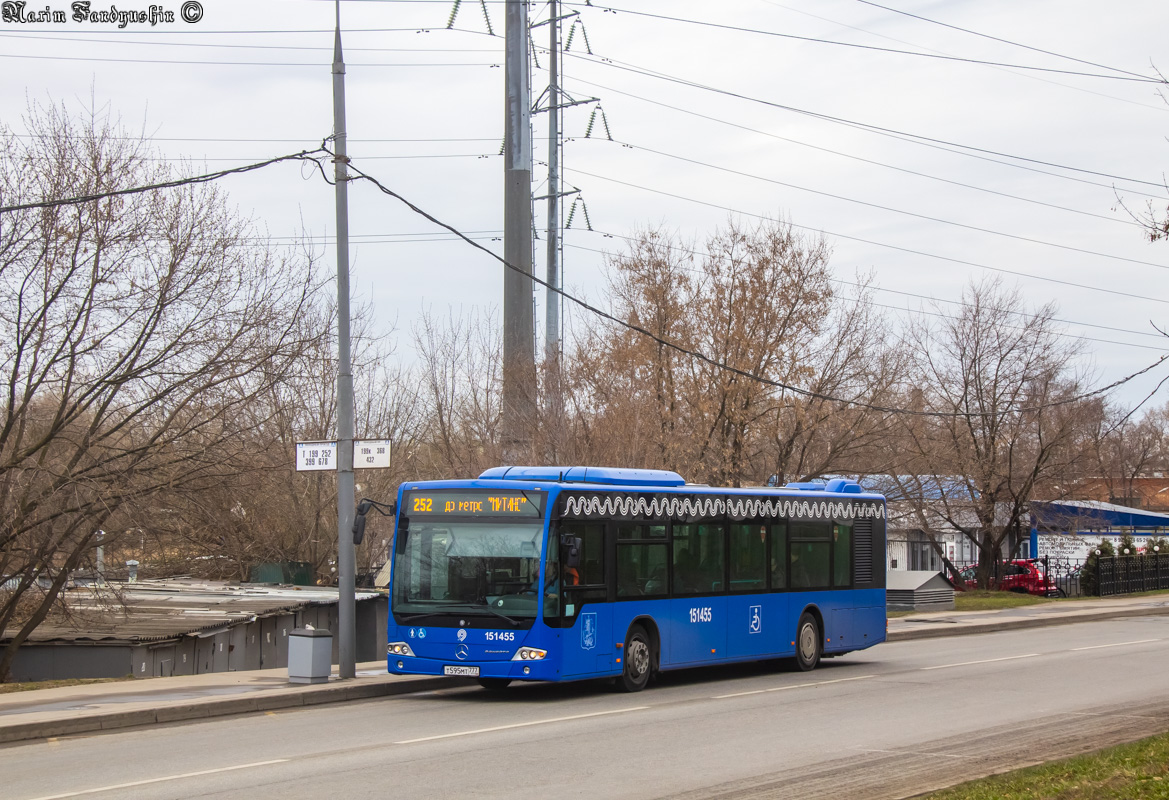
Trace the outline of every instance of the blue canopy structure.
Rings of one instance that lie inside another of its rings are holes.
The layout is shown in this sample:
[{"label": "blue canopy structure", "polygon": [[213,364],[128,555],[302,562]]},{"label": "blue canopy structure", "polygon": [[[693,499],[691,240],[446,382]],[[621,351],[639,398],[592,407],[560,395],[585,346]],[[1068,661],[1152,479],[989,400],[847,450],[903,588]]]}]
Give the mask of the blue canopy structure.
[{"label": "blue canopy structure", "polygon": [[1073,532],[1077,530],[1108,532],[1117,529],[1146,529],[1150,531],[1169,528],[1169,514],[1147,511],[1105,502],[1085,500],[1069,500],[1056,502],[1031,502],[1033,527],[1038,529]]}]

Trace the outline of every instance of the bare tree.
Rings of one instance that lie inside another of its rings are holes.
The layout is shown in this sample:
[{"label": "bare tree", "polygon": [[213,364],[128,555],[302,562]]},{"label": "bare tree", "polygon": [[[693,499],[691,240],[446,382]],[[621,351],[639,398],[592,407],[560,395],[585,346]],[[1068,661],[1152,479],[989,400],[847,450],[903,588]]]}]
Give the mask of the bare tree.
[{"label": "bare tree", "polygon": [[[417,323],[414,333],[416,348],[420,356],[418,402],[425,411],[414,458],[420,477],[450,477],[476,475],[486,467],[499,464],[503,449],[501,439],[501,342],[499,327],[492,314],[472,313],[465,318],[456,317],[452,310],[444,322],[428,311]],[[533,431],[538,423],[534,418],[524,421]]]},{"label": "bare tree", "polygon": [[[230,210],[223,194],[213,185],[184,185],[177,188],[7,214],[0,221],[0,481],[0,574],[7,588],[0,595],[0,631],[10,642],[0,657],[0,680],[7,674],[17,649],[49,612],[71,573],[92,555],[97,529],[107,530],[110,545],[136,520],[149,514],[161,493],[207,488],[231,468],[219,457],[225,443],[242,440],[255,420],[243,410],[293,370],[305,345],[295,323],[313,289],[312,264],[256,246],[253,225]],[[168,166],[153,159],[146,145],[99,112],[75,117],[62,108],[32,106],[26,118],[27,140],[0,130],[0,197],[5,205],[99,193],[175,177]]]},{"label": "bare tree", "polygon": [[902,415],[902,446],[905,456],[900,474],[901,490],[911,503],[913,516],[944,559],[936,534],[943,525],[961,533],[979,549],[979,584],[985,587],[1011,533],[1020,533],[1033,495],[1072,474],[1083,448],[1084,402],[1071,402],[1081,391],[1084,378],[1075,371],[1081,343],[1060,336],[1053,303],[1028,313],[1020,292],[995,280],[972,284],[964,293],[962,310],[957,317],[922,317],[910,325],[907,340],[915,360],[911,372],[915,406],[926,415]]},{"label": "bare tree", "polygon": [[[297,441],[334,439],[336,420],[335,304],[331,296],[318,294],[301,310],[296,323],[299,336],[307,343],[295,369],[240,411],[253,421],[243,446],[221,447],[222,458],[236,467],[228,479],[203,491],[168,498],[173,505],[165,523],[175,563],[160,568],[195,572],[208,577],[247,580],[251,567],[260,562],[306,562],[318,582],[331,583],[336,549],[336,475],[332,472],[295,472],[292,455]],[[369,308],[357,308],[353,318],[353,364],[358,438],[389,439],[394,458],[389,469],[363,470],[357,474],[361,494],[379,499],[392,495],[396,483],[409,475],[419,427],[417,392],[409,371],[393,356],[392,331],[373,333]],[[371,535],[358,551],[359,571],[370,572],[384,556],[384,542]]]},{"label": "bare tree", "polygon": [[594,322],[578,340],[571,361],[572,390],[567,395],[580,451],[615,463],[676,469],[697,480],[732,485],[763,480],[769,473],[783,477],[812,477],[847,467],[871,441],[884,416],[863,408],[889,391],[896,375],[895,361],[887,356],[885,327],[873,310],[864,284],[856,298],[836,292],[828,267],[830,252],[824,240],[801,237],[785,222],[768,222],[746,229],[732,222],[708,238],[702,255],[659,230],[640,233],[628,252],[610,259],[610,283],[615,315],[685,349],[705,354],[709,361],[681,352],[627,328]]},{"label": "bare tree", "polygon": [[1151,410],[1141,417],[1134,418],[1131,411],[1102,404],[1101,412],[1090,429],[1092,443],[1094,474],[1086,477],[1085,483],[1098,483],[1107,491],[1107,501],[1140,507],[1142,500],[1136,480],[1152,470],[1163,470],[1166,462],[1167,445],[1166,428],[1167,414],[1165,408]]}]

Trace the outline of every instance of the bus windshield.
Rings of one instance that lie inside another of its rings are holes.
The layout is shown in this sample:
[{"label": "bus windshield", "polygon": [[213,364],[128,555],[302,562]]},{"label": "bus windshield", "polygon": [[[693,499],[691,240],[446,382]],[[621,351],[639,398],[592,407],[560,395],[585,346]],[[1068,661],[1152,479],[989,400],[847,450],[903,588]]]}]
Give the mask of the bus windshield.
[{"label": "bus windshield", "polygon": [[435,521],[411,521],[408,528],[398,532],[394,562],[393,614],[403,616],[480,612],[510,620],[535,619],[539,608],[539,574],[543,525],[538,523],[459,521],[443,519]]}]

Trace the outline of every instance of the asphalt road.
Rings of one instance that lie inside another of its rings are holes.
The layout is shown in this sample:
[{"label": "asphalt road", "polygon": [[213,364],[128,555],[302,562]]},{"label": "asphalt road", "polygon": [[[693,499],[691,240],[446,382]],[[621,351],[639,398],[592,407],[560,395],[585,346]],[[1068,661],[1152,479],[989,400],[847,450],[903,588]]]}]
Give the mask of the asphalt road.
[{"label": "asphalt road", "polygon": [[618,695],[601,683],[515,685],[501,694],[463,688],[371,701],[18,744],[0,748],[0,795],[9,800],[64,798],[468,798],[491,797],[717,798],[900,797],[1013,767],[1090,750],[1169,729],[1169,616],[887,644],[824,663],[813,673],[788,672],[782,662],[671,673],[640,695]]}]

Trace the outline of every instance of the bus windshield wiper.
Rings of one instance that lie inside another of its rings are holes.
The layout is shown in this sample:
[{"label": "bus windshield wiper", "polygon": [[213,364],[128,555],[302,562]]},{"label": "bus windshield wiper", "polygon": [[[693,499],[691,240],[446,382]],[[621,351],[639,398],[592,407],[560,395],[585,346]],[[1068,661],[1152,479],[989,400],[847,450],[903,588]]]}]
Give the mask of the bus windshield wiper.
[{"label": "bus windshield wiper", "polygon": [[506,621],[516,628],[520,623],[515,619],[496,610],[486,603],[465,603],[463,604],[455,604],[443,606],[444,609],[448,610],[456,607],[472,611],[485,611]]},{"label": "bus windshield wiper", "polygon": [[441,613],[437,610],[433,611],[408,615],[400,617],[401,618],[396,617],[400,622],[407,623],[423,618],[433,616],[436,614]]}]

